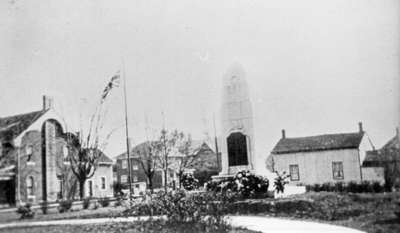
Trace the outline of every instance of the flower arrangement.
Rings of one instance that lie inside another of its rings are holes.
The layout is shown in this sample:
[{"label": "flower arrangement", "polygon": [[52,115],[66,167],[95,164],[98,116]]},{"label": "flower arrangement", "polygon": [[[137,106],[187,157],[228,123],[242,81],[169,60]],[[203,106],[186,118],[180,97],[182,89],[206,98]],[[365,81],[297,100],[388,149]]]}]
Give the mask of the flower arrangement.
[{"label": "flower arrangement", "polygon": [[269,185],[269,180],[261,176],[254,175],[249,171],[239,171],[235,176],[225,179],[221,181],[210,181],[206,184],[206,188],[208,191],[221,192],[232,192],[239,195],[243,198],[252,198],[260,196],[267,193]]},{"label": "flower arrangement", "polygon": [[191,174],[184,174],[182,178],[181,183],[184,189],[190,191],[198,188],[198,180]]}]

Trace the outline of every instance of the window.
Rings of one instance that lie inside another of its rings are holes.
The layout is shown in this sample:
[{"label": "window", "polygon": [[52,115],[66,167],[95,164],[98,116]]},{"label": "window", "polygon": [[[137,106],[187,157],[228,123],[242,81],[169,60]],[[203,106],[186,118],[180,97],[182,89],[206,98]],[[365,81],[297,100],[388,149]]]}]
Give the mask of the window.
[{"label": "window", "polygon": [[132,170],[138,170],[139,168],[137,163],[132,163]]},{"label": "window", "polygon": [[133,176],[133,182],[137,182],[138,181],[138,177],[137,176]]},{"label": "window", "polygon": [[105,177],[101,177],[101,189],[105,190],[106,188],[106,178]]},{"label": "window", "polygon": [[121,175],[121,178],[120,176],[121,183],[127,183],[127,175]]},{"label": "window", "polygon": [[58,180],[59,186],[58,199],[62,199],[63,197],[63,179],[59,177]]},{"label": "window", "polygon": [[27,195],[30,196],[34,196],[34,180],[33,176],[28,176],[26,181],[27,191]]},{"label": "window", "polygon": [[69,151],[68,152],[68,148],[65,144],[62,149],[64,159],[66,159],[68,155]]},{"label": "window", "polygon": [[290,177],[291,181],[299,181],[300,177],[299,179],[299,167],[296,163],[296,165],[289,165]]},{"label": "window", "polygon": [[33,152],[33,148],[30,144],[29,146],[26,146],[25,150],[25,154],[28,156],[27,161],[30,162],[32,157]]},{"label": "window", "polygon": [[127,160],[123,159],[125,160],[122,160],[122,169],[126,169],[127,167]]},{"label": "window", "polygon": [[343,163],[341,162],[332,162],[332,169],[333,175],[333,179],[340,180],[344,179],[343,167]]}]

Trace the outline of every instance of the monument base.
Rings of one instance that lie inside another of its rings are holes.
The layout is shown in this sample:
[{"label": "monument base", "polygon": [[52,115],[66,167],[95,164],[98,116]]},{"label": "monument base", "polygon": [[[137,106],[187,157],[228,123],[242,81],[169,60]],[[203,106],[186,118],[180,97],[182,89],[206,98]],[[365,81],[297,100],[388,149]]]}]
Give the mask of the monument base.
[{"label": "monument base", "polygon": [[213,176],[212,175],[212,180],[215,181],[219,181],[227,179],[235,176],[238,172],[243,171],[248,171],[252,174],[255,174],[255,172],[251,167],[250,165],[243,165],[239,166],[232,166],[228,167],[228,173],[222,173],[222,172],[217,175]]}]

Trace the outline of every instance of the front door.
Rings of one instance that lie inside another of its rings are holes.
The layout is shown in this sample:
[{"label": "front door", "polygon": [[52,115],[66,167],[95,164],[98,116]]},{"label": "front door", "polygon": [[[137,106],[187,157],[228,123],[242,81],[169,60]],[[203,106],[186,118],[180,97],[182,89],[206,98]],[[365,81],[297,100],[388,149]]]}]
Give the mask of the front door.
[{"label": "front door", "polygon": [[88,184],[89,197],[92,197],[93,195],[93,182],[94,181],[90,180],[89,179]]}]

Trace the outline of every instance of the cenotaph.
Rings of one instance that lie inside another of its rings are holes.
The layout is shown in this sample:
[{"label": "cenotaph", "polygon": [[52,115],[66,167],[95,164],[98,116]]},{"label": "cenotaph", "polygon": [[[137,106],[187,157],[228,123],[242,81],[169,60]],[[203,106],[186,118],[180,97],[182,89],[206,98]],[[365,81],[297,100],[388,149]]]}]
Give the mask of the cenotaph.
[{"label": "cenotaph", "polygon": [[254,173],[254,137],[252,108],[251,105],[246,77],[244,70],[241,65],[236,63],[231,66],[223,77],[223,84],[222,97],[221,116],[222,135],[221,145],[221,165],[222,169],[219,175],[221,177],[233,175],[242,170],[248,170]]}]

